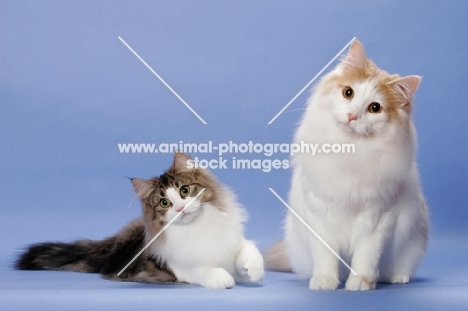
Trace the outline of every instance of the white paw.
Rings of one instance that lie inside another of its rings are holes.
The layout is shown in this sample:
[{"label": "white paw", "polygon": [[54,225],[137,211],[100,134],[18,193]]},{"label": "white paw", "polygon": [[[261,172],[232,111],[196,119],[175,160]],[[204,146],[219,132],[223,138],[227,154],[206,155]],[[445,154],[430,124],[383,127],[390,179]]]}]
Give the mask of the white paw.
[{"label": "white paw", "polygon": [[251,282],[257,282],[262,280],[264,275],[264,269],[263,260],[257,258],[253,258],[246,261],[242,266],[238,268],[238,273],[241,278],[247,280]]},{"label": "white paw", "polygon": [[394,284],[398,284],[398,283],[402,284],[409,283],[410,278],[409,275],[401,274],[396,274],[389,278],[390,283]]},{"label": "white paw", "polygon": [[309,284],[309,288],[312,290],[336,290],[339,284],[338,280],[332,277],[320,274],[313,276],[310,280]]},{"label": "white paw", "polygon": [[241,281],[245,281],[256,282],[261,281],[264,275],[264,265],[263,258],[257,248],[252,244],[248,244],[248,246],[244,248],[238,256],[236,264],[237,273]]},{"label": "white paw", "polygon": [[203,283],[202,285],[207,288],[212,289],[225,289],[232,288],[236,285],[235,284],[233,277],[225,270],[221,268],[217,268],[210,271],[211,272],[207,275],[207,279]]},{"label": "white paw", "polygon": [[353,275],[348,278],[348,279],[346,283],[346,289],[349,290],[355,290],[353,291],[362,290],[370,290],[375,289],[376,283],[368,278],[364,276],[360,275]]}]

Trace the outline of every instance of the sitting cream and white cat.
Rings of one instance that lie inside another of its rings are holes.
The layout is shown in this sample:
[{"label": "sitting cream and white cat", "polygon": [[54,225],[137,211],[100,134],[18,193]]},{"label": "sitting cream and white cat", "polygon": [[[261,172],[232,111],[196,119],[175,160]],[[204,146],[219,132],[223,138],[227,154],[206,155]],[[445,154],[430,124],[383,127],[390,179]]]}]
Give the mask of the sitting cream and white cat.
[{"label": "sitting cream and white cat", "polygon": [[267,267],[276,270],[292,270],[301,277],[310,279],[309,285],[310,289],[336,290],[341,282],[346,280],[346,290],[367,290],[375,288],[376,282],[397,283],[407,283],[424,255],[428,236],[428,213],[421,189],[415,160],[416,146],[416,135],[411,116],[413,96],[419,85],[421,78],[417,76],[398,77],[381,70],[366,56],[362,44],[355,40],[346,58],[318,84],[308,102],[307,108],[294,139],[294,143],[341,144],[355,144],[355,153],[319,153],[313,156],[309,154],[298,154],[293,157],[293,174],[289,201],[291,206],[328,245],[350,264],[357,276],[340,264],[338,259],[290,212],[286,216],[284,241],[271,248],[266,255]]}]

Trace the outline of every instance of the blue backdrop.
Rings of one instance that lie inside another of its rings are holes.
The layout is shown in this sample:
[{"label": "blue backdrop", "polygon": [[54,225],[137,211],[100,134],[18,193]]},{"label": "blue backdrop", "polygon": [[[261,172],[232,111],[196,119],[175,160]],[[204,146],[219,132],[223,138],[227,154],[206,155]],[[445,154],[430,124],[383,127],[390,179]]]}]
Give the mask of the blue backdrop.
[{"label": "blue backdrop", "polygon": [[[39,293],[44,283],[63,291],[48,303],[74,308],[68,302],[79,296],[65,290],[83,279],[83,287],[109,290],[109,297],[122,296],[111,291],[123,286],[88,275],[20,272],[12,271],[10,264],[18,250],[27,244],[44,240],[70,240],[78,238],[104,238],[140,214],[139,202],[130,203],[135,194],[125,176],[148,178],[161,173],[171,164],[172,154],[121,154],[117,143],[237,142],[288,143],[301,116],[309,91],[305,92],[271,125],[266,125],[286,103],[342,48],[355,36],[364,44],[367,53],[382,69],[403,75],[417,74],[424,76],[415,100],[414,116],[419,138],[418,160],[423,187],[431,213],[431,242],[427,258],[419,272],[420,281],[403,287],[384,287],[380,289],[400,289],[401,297],[420,297],[407,292],[422,287],[435,291],[418,292],[422,299],[410,298],[415,305],[427,303],[426,296],[454,307],[468,301],[468,282],[455,278],[467,270],[462,258],[467,254],[468,216],[466,194],[468,183],[466,105],[468,4],[464,1],[397,1],[372,2],[313,1],[0,1],[0,157],[1,181],[0,230],[2,272],[8,277],[0,281],[0,288],[8,289],[13,298],[0,301],[11,308],[37,305],[41,293],[22,301],[24,287]],[[246,234],[262,248],[282,237],[281,224],[286,209],[267,189],[272,187],[285,198],[289,187],[291,170],[279,169],[266,173],[259,170],[228,170],[214,170],[220,180],[233,188],[251,215]],[[270,273],[261,288],[246,288],[251,298],[244,301],[245,307],[260,305],[285,292],[293,292],[301,306],[338,306],[333,293],[308,293],[306,284],[295,280],[293,276]],[[167,81],[208,124],[204,125],[117,39],[122,37],[147,63]],[[191,286],[178,287],[191,304],[192,290],[206,298],[206,307],[228,295],[245,295],[242,291],[222,295]],[[433,295],[450,284],[459,290],[435,299]],[[383,297],[392,301],[393,290],[379,296],[361,297],[378,303]],[[356,301],[351,294],[342,292],[335,295],[346,301]],[[156,295],[165,288],[140,287]],[[268,158],[260,155],[226,155],[247,158]],[[206,159],[217,158],[216,154],[197,155]],[[99,302],[104,306],[114,298],[106,298]],[[287,155],[279,154],[271,158],[287,159]],[[124,285],[138,292],[138,285]],[[86,298],[92,297],[92,291],[81,294]]]}]

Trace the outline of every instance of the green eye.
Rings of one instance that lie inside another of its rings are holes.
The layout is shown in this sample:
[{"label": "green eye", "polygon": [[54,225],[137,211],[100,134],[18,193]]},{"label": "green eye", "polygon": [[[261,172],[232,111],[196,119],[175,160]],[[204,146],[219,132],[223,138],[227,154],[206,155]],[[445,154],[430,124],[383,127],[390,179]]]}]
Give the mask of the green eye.
[{"label": "green eye", "polygon": [[160,201],[160,206],[164,208],[166,208],[170,207],[171,203],[170,200],[166,199],[167,198],[162,198]]},{"label": "green eye", "polygon": [[180,194],[182,198],[186,198],[190,193],[190,187],[188,186],[182,186],[180,189]]}]

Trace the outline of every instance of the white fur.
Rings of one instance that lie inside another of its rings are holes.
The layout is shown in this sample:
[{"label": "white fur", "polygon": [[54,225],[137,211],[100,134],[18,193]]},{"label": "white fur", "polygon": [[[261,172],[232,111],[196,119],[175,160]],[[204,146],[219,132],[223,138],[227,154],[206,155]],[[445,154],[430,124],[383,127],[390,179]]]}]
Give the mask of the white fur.
[{"label": "white fur", "polygon": [[[174,273],[179,281],[197,284],[214,289],[234,288],[235,281],[247,281],[256,282],[262,280],[264,272],[262,256],[254,244],[250,241],[245,240],[243,236],[243,223],[246,219],[245,213],[241,206],[236,203],[234,195],[228,189],[224,189],[223,202],[221,209],[210,204],[201,204],[198,199],[186,209],[184,213],[165,232],[163,239],[155,241],[151,246],[151,252],[163,260]],[[178,209],[186,205],[193,197],[182,199],[175,189],[169,188],[166,193],[173,205],[167,213],[167,219],[169,220],[176,215]]]},{"label": "white fur", "polygon": [[[378,102],[385,108],[387,104],[382,96],[376,91],[375,82],[371,80],[351,86],[356,94],[351,102],[343,97],[339,89],[324,94],[319,85],[310,99],[303,119],[295,135],[294,143],[354,143],[356,152],[352,154],[298,154],[294,156],[292,184],[289,198],[291,206],[323,239],[351,265],[357,276],[352,275],[345,267],[340,265],[338,259],[289,212],[285,219],[285,246],[292,268],[300,277],[310,279],[309,288],[335,290],[341,281],[347,280],[346,290],[366,290],[375,288],[375,282],[407,283],[425,252],[428,224],[428,216],[420,185],[415,161],[416,137],[410,115],[400,112],[400,116],[410,125],[406,129],[401,124],[389,121],[386,113],[374,114],[365,112],[371,102]],[[358,115],[358,120],[348,122],[347,112]]]}]

